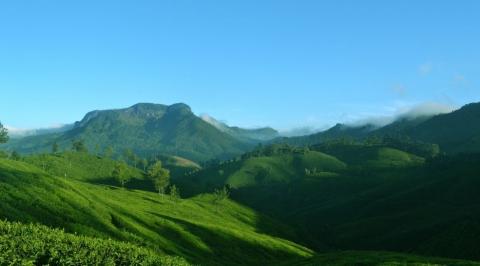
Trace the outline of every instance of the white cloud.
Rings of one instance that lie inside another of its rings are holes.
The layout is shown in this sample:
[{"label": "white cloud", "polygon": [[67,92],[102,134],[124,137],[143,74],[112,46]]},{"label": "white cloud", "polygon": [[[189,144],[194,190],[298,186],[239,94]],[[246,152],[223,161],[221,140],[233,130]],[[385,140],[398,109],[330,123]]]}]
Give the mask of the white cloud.
[{"label": "white cloud", "polygon": [[68,125],[66,124],[54,124],[52,125],[47,127],[39,128],[20,128],[7,125],[5,125],[5,128],[9,131],[9,135],[14,138],[30,136],[35,135],[40,133],[38,132],[45,132],[54,131],[57,129],[59,130]]},{"label": "white cloud", "polygon": [[353,126],[359,126],[369,124],[380,127],[387,125],[391,123],[400,118],[405,119],[413,119],[424,116],[431,116],[439,114],[452,112],[456,109],[453,105],[441,103],[433,102],[426,102],[418,104],[414,104],[402,102],[398,102],[391,106],[387,106],[383,109],[388,112],[384,115],[375,115],[365,116],[362,118],[358,118],[345,122],[345,124]]},{"label": "white cloud", "polygon": [[424,76],[429,74],[432,70],[433,67],[432,64],[433,63],[427,62],[422,64],[418,67],[418,71],[421,75],[425,75]]}]

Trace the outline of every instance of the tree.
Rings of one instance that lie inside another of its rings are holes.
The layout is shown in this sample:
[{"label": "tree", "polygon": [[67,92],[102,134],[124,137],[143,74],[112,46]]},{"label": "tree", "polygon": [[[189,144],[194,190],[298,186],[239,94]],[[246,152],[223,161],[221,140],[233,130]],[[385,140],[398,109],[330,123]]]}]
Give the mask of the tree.
[{"label": "tree", "polygon": [[224,200],[229,198],[230,194],[230,190],[229,185],[226,185],[222,187],[224,188],[219,189],[215,189],[214,194],[214,202],[217,203]]},{"label": "tree", "polygon": [[176,186],[177,185],[173,185],[169,187],[171,188],[170,189],[169,194],[171,198],[175,201],[177,201],[181,198],[179,190]]},{"label": "tree", "polygon": [[99,144],[96,144],[95,147],[95,154],[96,156],[100,156],[100,149],[101,149]]},{"label": "tree", "polygon": [[127,174],[126,172],[127,168],[127,166],[125,162],[117,162],[114,166],[114,168],[112,172],[112,176],[121,184],[122,188],[123,188],[130,178]]},{"label": "tree", "polygon": [[21,158],[20,154],[16,151],[13,151],[10,156],[11,159],[17,161],[19,161]]},{"label": "tree", "polygon": [[149,168],[147,173],[149,177],[153,180],[155,187],[159,194],[164,194],[165,190],[168,186],[170,182],[170,171],[167,169],[162,168],[162,164],[161,161],[157,161]]},{"label": "tree", "polygon": [[88,151],[85,145],[83,140],[75,140],[73,141],[72,142],[72,150],[76,151],[77,152],[88,152]]},{"label": "tree", "polygon": [[134,156],[134,152],[130,149],[125,149],[123,152],[123,156],[126,161],[131,163],[132,165],[132,160]]},{"label": "tree", "polygon": [[5,129],[1,123],[0,124],[0,145],[1,143],[5,143],[9,140],[8,131],[6,128]]},{"label": "tree", "polygon": [[144,158],[139,161],[139,162],[142,168],[145,173],[148,166],[148,160]]},{"label": "tree", "polygon": [[58,152],[59,148],[59,146],[57,142],[54,142],[52,145],[52,153],[55,154]]}]

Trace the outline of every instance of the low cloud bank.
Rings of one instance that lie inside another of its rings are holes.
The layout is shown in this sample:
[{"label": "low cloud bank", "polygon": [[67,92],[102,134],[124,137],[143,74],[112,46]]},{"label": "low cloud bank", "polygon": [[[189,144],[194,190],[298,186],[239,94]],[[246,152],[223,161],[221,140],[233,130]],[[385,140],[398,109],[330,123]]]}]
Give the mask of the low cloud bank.
[{"label": "low cloud bank", "polygon": [[72,127],[68,124],[57,124],[48,127],[32,129],[24,128],[19,128],[6,125],[5,127],[9,132],[10,137],[15,138],[19,138],[36,135],[58,132],[64,131]]}]

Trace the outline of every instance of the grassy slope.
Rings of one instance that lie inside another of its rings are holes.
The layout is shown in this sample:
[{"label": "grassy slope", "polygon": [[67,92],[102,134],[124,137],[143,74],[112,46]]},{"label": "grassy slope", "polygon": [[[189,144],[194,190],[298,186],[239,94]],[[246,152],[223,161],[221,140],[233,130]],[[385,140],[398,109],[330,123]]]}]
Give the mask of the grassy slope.
[{"label": "grassy slope", "polygon": [[252,187],[270,184],[289,184],[296,181],[304,176],[305,168],[316,168],[320,172],[330,173],[343,171],[346,167],[345,163],[333,157],[320,152],[312,151],[306,154],[290,154],[270,156],[254,157],[244,160],[230,162],[202,170],[177,182],[185,191],[187,195],[192,195],[207,191],[211,191],[215,188],[228,184],[235,188]]},{"label": "grassy slope", "polygon": [[[219,185],[226,182],[241,180],[245,186],[240,186],[235,182],[232,198],[244,204],[294,226],[303,237],[301,242],[318,250],[341,249],[412,251],[422,254],[472,259],[480,259],[480,255],[475,244],[480,242],[480,196],[475,190],[480,184],[478,176],[480,159],[471,155],[444,163],[440,158],[426,164],[424,159],[398,150],[385,147],[352,146],[334,150],[324,151],[334,155],[348,166],[333,171],[337,175],[305,175],[298,162],[307,161],[308,155],[290,155],[252,158],[222,165],[216,168],[202,170],[195,176],[189,178],[192,182],[191,186],[197,186],[204,179],[211,184]],[[271,167],[275,177],[267,177],[263,179],[269,181],[252,183],[258,172],[254,166],[259,168]],[[321,160],[312,162],[311,165],[323,170],[325,162]],[[223,175],[215,174],[223,170]],[[296,157],[301,157],[294,163]]]},{"label": "grassy slope", "polygon": [[[22,159],[26,162],[32,164],[52,175],[97,184],[117,185],[118,183],[112,176],[112,172],[117,161],[106,158],[86,153],[76,152],[64,152],[56,154],[40,154],[27,156]],[[175,156],[160,156],[159,158],[165,167],[169,169],[172,179],[181,176],[185,173],[201,168],[198,164],[183,158]],[[126,173],[131,179],[127,182],[126,187],[132,189],[140,189],[150,191],[154,191],[153,183],[146,177],[142,169],[132,167],[128,167]]]},{"label": "grassy slope", "polygon": [[38,225],[5,222],[0,220],[0,265],[146,265],[156,265],[185,266],[189,264],[181,258],[164,255],[131,244],[110,240],[82,236],[64,233],[62,230],[51,229],[47,227]]},{"label": "grassy slope", "polygon": [[207,195],[177,202],[150,192],[125,190],[107,186],[99,186],[50,176],[34,166],[24,163],[7,160],[0,160],[0,217],[25,222],[39,222],[50,226],[64,228],[68,231],[93,236],[112,237],[116,239],[130,242],[169,254],[181,255],[191,261],[212,264],[254,264],[254,262],[267,262],[311,256],[312,252],[301,246],[273,235],[282,235],[293,239],[290,229],[268,218],[228,200],[214,204],[211,196]]}]

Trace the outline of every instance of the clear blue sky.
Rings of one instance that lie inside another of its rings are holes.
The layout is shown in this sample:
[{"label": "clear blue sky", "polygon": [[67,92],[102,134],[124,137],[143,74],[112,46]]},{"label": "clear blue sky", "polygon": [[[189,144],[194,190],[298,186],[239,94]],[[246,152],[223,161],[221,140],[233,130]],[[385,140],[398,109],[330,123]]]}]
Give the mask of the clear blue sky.
[{"label": "clear blue sky", "polygon": [[170,103],[185,102],[198,114],[205,113],[234,125],[250,127],[268,125],[282,129],[305,125],[320,127],[340,121],[396,112],[396,110],[424,102],[434,102],[457,106],[480,99],[480,1],[315,1],[289,0],[193,1],[58,1],[0,1],[0,120],[9,126],[23,128],[39,127],[79,120],[90,110],[125,107],[140,102]]}]

